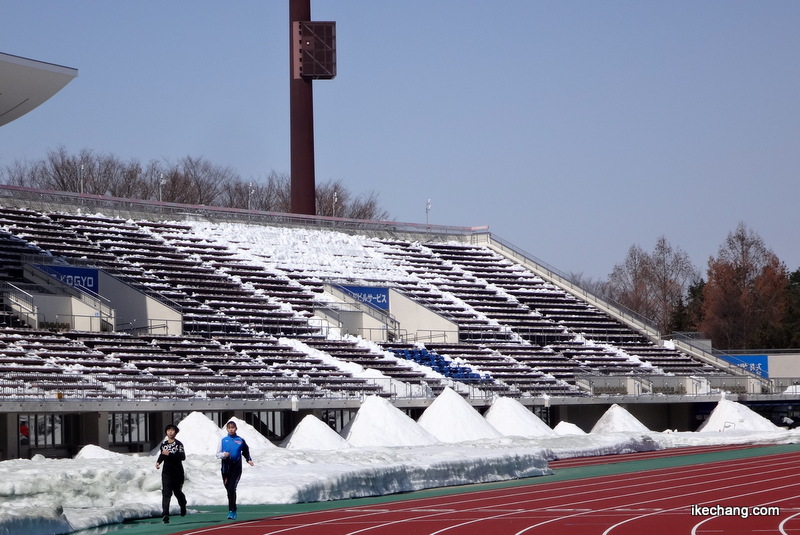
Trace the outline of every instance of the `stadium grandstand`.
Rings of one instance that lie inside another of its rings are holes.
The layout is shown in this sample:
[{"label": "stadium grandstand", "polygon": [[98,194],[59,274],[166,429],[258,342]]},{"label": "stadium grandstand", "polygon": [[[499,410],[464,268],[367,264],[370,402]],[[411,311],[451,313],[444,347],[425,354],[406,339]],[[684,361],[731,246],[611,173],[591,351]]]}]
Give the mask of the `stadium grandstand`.
[{"label": "stadium grandstand", "polygon": [[161,437],[160,429],[193,411],[201,411],[220,424],[233,415],[245,420],[278,444],[306,414],[314,414],[339,432],[367,396],[380,395],[416,418],[446,386],[454,389],[479,410],[488,408],[495,396],[514,397],[547,422],[593,422],[613,403],[621,403],[651,428],[694,430],[724,392],[738,394],[741,400],[777,400],[786,385],[720,358],[699,344],[664,339],[647,321],[578,287],[556,271],[483,228],[407,224],[184,205],[0,186],[0,279],[3,289],[0,316],[0,446],[2,458],[73,455],[86,443],[121,452],[150,451]]}]

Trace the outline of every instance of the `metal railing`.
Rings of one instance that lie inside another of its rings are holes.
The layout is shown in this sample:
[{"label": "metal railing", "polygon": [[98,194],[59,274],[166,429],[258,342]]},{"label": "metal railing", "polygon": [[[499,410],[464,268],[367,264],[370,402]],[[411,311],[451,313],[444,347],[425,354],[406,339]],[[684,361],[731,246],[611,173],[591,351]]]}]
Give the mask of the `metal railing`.
[{"label": "metal railing", "polygon": [[[773,389],[770,379],[752,371],[748,367],[748,363],[740,359],[733,355],[728,355],[723,352],[706,349],[705,347],[692,342],[693,338],[684,336],[680,333],[675,333],[669,337],[676,348],[688,354],[715,365],[720,369],[727,371],[734,375],[743,375],[759,382],[763,390],[771,392]],[[721,355],[725,355],[726,359],[720,358]]]},{"label": "metal railing", "polygon": [[9,282],[3,282],[1,287],[4,300],[9,307],[13,315],[22,322],[34,328],[38,328],[38,312],[33,295],[20,288],[19,286]]},{"label": "metal railing", "polygon": [[[361,400],[368,395],[382,394],[394,400],[433,400],[437,395],[427,382],[403,382],[388,378],[353,378],[352,388],[345,390],[333,390],[319,389],[314,396],[308,397],[308,385],[299,385],[292,381],[275,381],[268,390],[260,391],[258,385],[247,386],[232,380],[228,388],[218,383],[211,385],[206,390],[201,386],[190,389],[187,385],[166,383],[160,384],[157,392],[136,384],[136,380],[113,382],[100,380],[95,377],[84,375],[80,382],[65,382],[55,386],[56,377],[47,381],[48,388],[41,388],[42,380],[18,375],[19,383],[14,385],[7,382],[0,383],[0,402],[23,401],[93,401],[134,402],[138,404],[146,401],[157,402],[216,402],[225,403],[229,400],[250,401],[260,401],[285,400],[295,396],[311,401],[318,399],[330,401]],[[491,398],[491,393],[481,390],[479,386],[452,383],[453,387],[467,394],[469,398],[478,400]],[[250,394],[242,394],[245,389],[250,390]]]},{"label": "metal railing", "polygon": [[0,185],[0,199],[5,198],[24,201],[30,206],[63,211],[65,204],[84,209],[90,209],[118,215],[124,218],[143,216],[151,218],[156,215],[175,220],[190,220],[199,218],[210,221],[255,222],[267,223],[278,226],[295,226],[327,228],[345,232],[351,231],[355,232],[376,231],[399,235],[407,234],[416,236],[427,235],[444,238],[451,237],[458,239],[487,230],[486,226],[470,227],[436,225],[378,220],[365,220],[336,217],[283,213],[213,206],[197,205],[123,198],[102,195],[84,194],[7,185]]},{"label": "metal railing", "polygon": [[535,274],[541,276],[565,291],[595,306],[626,323],[636,325],[638,329],[644,332],[654,340],[658,340],[661,334],[652,320],[633,310],[621,304],[600,296],[573,282],[570,276],[540,260],[516,246],[488,232],[475,232],[472,236],[472,242],[479,245],[484,245],[494,250],[503,256],[530,269]]},{"label": "metal railing", "polygon": [[32,264],[25,264],[24,268],[24,273],[34,282],[58,293],[70,295],[91,308],[96,310],[101,320],[113,325],[114,323],[114,311],[111,305],[110,300],[83,286],[74,286],[63,282],[59,277],[59,273],[46,265]]}]

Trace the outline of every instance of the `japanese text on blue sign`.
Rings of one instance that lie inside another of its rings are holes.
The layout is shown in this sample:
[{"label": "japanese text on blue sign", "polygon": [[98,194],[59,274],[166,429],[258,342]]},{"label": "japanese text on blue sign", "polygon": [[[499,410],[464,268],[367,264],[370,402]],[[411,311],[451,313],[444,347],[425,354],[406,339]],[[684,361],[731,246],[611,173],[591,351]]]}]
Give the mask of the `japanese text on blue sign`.
[{"label": "japanese text on blue sign", "polygon": [[347,286],[346,286],[341,286],[356,299],[362,302],[382,310],[389,310],[389,292],[388,288],[382,287]]}]

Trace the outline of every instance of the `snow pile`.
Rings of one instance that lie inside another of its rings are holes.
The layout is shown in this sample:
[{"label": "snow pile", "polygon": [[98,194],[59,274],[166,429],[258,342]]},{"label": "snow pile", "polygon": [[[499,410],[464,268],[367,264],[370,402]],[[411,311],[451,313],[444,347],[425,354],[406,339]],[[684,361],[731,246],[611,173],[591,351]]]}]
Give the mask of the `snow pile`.
[{"label": "snow pile", "polygon": [[440,441],[449,443],[496,438],[504,436],[488,422],[481,414],[456,392],[450,388],[446,388],[423,413],[418,420],[419,425]]},{"label": "snow pile", "polygon": [[[184,444],[185,451],[187,455],[215,455],[220,439],[228,433],[215,424],[203,414],[199,412],[192,412],[180,422],[176,424],[180,430],[176,438]],[[209,440],[209,437],[215,437],[214,441]],[[155,450],[154,454],[159,453]]]},{"label": "snow pile", "polygon": [[400,410],[396,408],[386,399],[376,396],[367,396],[356,415],[342,431],[342,435],[350,445],[363,447],[374,446],[419,446],[432,445],[440,442],[419,424]]},{"label": "snow pile", "polygon": [[554,432],[559,435],[565,436],[574,435],[586,435],[586,432],[576,425],[572,423],[564,421],[560,421],[554,428]]},{"label": "snow pile", "polygon": [[754,431],[777,431],[781,429],[765,418],[759,415],[744,405],[725,399],[721,399],[707,420],[698,428],[698,432],[709,433],[709,432]]},{"label": "snow pile", "polygon": [[[264,450],[276,448],[276,446],[249,424],[243,420],[235,417],[231,418],[218,427],[201,412],[192,412],[177,424],[179,431],[178,439],[183,443],[187,455],[215,455],[220,441],[227,433],[225,426],[229,420],[237,424],[237,434],[246,440],[252,454],[257,454]],[[158,455],[158,451],[156,447],[150,454]]]},{"label": "snow pile", "polygon": [[107,450],[91,444],[85,446],[76,454],[75,459],[94,459],[98,460],[109,459],[113,459],[121,457],[125,457],[125,455]]},{"label": "snow pile", "polygon": [[288,449],[327,450],[336,450],[350,447],[350,444],[341,436],[323,422],[313,415],[307,415],[301,421],[284,441],[282,446]]},{"label": "snow pile", "polygon": [[514,399],[505,397],[496,398],[485,415],[485,419],[496,429],[504,435],[511,436],[531,437],[552,436],[557,433],[518,401]]},{"label": "snow pile", "polygon": [[603,415],[589,432],[601,434],[607,433],[630,432],[634,433],[639,432],[647,432],[650,430],[640,422],[628,411],[617,404],[613,404]]},{"label": "snow pile", "polygon": [[[272,450],[278,447],[270,441],[255,429],[254,427],[243,420],[234,417],[227,420],[222,426],[223,430],[228,421],[233,421],[237,426],[237,435],[245,439],[250,449],[251,455],[257,455],[265,450]],[[216,455],[216,444],[214,451]]]}]

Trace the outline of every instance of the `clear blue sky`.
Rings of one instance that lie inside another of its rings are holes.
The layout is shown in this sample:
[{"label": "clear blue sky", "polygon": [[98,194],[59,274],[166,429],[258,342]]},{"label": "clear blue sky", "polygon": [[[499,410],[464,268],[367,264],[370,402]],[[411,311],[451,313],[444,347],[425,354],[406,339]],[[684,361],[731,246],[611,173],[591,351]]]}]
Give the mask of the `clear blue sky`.
[{"label": "clear blue sky", "polygon": [[[315,83],[316,180],[341,179],[355,193],[377,192],[382,204],[398,222],[425,222],[426,199],[431,198],[430,223],[466,226],[481,225],[564,272],[604,279],[635,243],[650,252],[660,235],[689,253],[700,270],[741,220],[758,233],[792,271],[800,266],[800,1],[614,1],[464,0],[438,1],[312,0],[312,19],[337,21],[338,77]],[[62,145],[74,153],[86,148],[128,159],[175,161],[190,154],[235,169],[246,179],[289,172],[288,0],[176,1],[0,0],[0,51],[77,68],[80,76],[40,108],[0,129],[0,167],[19,159],[36,160]]]}]

